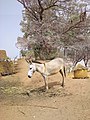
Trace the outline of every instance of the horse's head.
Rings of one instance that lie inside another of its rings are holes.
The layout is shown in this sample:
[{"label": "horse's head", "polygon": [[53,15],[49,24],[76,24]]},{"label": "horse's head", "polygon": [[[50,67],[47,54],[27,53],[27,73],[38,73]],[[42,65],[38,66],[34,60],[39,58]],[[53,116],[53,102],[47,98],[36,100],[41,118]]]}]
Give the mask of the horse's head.
[{"label": "horse's head", "polygon": [[26,57],[25,59],[26,61],[29,65],[28,77],[31,78],[33,74],[36,70],[36,67],[34,62],[33,64],[33,60],[31,56],[30,57]]},{"label": "horse's head", "polygon": [[38,61],[36,61],[33,57],[33,59],[30,57],[24,59],[28,62],[26,63],[29,63],[30,67],[29,65],[28,77],[31,78],[33,74],[36,70],[36,65],[37,67],[36,63],[37,64],[39,65],[43,63]]},{"label": "horse's head", "polygon": [[33,74],[36,70],[36,68],[35,63],[31,63],[29,67],[28,76],[30,78],[31,78]]}]

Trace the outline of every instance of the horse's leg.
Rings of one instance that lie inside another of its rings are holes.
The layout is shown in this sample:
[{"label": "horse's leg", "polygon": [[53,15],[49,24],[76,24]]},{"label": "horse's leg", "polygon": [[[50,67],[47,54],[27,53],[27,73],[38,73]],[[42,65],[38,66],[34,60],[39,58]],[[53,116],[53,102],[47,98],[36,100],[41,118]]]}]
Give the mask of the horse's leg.
[{"label": "horse's leg", "polygon": [[47,76],[43,76],[45,84],[45,89],[48,90],[48,77]]},{"label": "horse's leg", "polygon": [[61,86],[64,87],[64,75],[62,70],[58,71],[61,73],[63,81],[62,79],[62,83]]},{"label": "horse's leg", "polygon": [[66,78],[66,70],[65,66],[63,67],[64,75]]}]

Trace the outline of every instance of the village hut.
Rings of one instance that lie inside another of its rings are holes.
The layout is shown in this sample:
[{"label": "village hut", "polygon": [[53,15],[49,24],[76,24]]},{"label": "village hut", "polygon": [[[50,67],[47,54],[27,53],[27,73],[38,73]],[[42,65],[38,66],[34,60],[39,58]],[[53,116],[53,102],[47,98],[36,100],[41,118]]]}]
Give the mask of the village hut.
[{"label": "village hut", "polygon": [[73,71],[74,71],[74,78],[77,79],[83,79],[88,78],[88,71],[87,67],[84,66],[80,64],[79,64],[76,66],[75,67]]}]

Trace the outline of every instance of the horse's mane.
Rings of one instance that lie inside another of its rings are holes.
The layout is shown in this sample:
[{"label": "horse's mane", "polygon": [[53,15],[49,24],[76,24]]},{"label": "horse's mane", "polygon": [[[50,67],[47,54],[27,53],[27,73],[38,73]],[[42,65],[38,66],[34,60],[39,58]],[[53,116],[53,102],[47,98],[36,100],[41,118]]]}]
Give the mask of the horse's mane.
[{"label": "horse's mane", "polygon": [[32,60],[33,63],[44,64],[42,62],[34,60]]},{"label": "horse's mane", "polygon": [[48,62],[50,62],[50,60],[32,60],[33,63],[44,64]]}]

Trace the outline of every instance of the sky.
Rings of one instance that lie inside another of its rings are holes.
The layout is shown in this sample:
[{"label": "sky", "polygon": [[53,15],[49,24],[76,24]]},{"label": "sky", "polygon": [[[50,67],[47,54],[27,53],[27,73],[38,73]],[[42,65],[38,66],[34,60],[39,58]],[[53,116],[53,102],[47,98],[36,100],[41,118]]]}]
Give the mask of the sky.
[{"label": "sky", "polygon": [[18,0],[0,0],[0,50],[6,50],[7,56],[13,59],[15,57],[18,55],[19,57],[19,49],[16,48],[15,43],[17,42],[17,38],[18,36],[22,36],[22,32],[20,30],[21,28],[20,23],[22,19],[22,9],[23,9],[22,5],[18,2],[16,1]]}]

